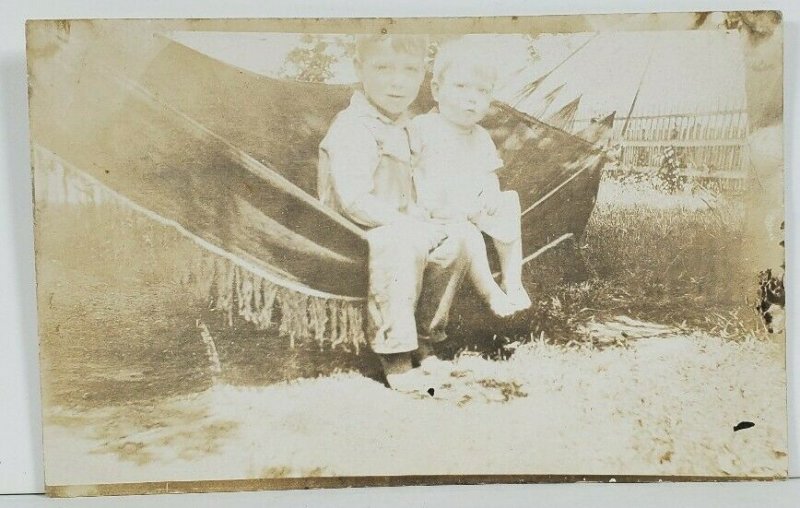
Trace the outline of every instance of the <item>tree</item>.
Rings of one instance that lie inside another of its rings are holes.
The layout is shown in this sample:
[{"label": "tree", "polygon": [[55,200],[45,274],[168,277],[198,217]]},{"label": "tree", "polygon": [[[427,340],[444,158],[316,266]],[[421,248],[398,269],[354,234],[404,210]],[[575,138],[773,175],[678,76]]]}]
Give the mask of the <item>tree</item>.
[{"label": "tree", "polygon": [[301,39],[301,45],[293,49],[287,54],[283,67],[283,75],[287,77],[301,81],[316,82],[324,82],[333,77],[333,67],[342,57],[352,53],[352,41],[338,37],[304,34]]}]

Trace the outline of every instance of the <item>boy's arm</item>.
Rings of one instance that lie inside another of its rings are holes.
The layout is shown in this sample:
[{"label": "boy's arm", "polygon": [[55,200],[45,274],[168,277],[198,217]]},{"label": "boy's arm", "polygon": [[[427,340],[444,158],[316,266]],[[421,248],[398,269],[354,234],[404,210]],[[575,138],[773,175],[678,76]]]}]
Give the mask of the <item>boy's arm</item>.
[{"label": "boy's arm", "polygon": [[426,193],[426,186],[421,174],[417,171],[423,154],[424,146],[422,133],[424,125],[423,118],[419,116],[410,121],[406,130],[408,137],[411,156],[412,172],[412,177],[415,194],[414,201],[410,208],[410,215],[425,220],[429,220],[432,216]]},{"label": "boy's arm", "polygon": [[321,147],[328,157],[329,169],[334,191],[341,206],[349,218],[367,227],[375,227],[396,222],[405,218],[403,214],[372,195],[374,173],[379,162],[378,151],[374,137],[363,127],[351,125],[333,124]]},{"label": "boy's arm", "polygon": [[476,208],[470,216],[470,220],[474,220],[480,213],[484,212],[490,215],[494,215],[497,211],[501,203],[502,197],[502,191],[501,191],[498,177],[493,173],[488,173],[483,176],[483,180],[480,193],[476,202]]}]

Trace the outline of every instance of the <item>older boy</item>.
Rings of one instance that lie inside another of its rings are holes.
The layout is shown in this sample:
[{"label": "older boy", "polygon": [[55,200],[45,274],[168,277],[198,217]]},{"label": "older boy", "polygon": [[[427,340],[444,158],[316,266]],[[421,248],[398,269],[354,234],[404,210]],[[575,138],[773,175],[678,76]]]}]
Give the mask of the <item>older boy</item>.
[{"label": "older boy", "polygon": [[335,118],[320,146],[318,190],[321,200],[366,229],[370,248],[368,309],[373,331],[370,335],[372,350],[379,355],[388,382],[392,388],[404,390],[425,390],[419,369],[412,369],[412,352],[416,353],[423,368],[434,363],[429,343],[443,339],[450,306],[465,269],[462,241],[453,233],[448,236],[443,227],[427,222],[421,209],[417,207],[411,173],[411,157],[406,128],[409,117],[408,108],[416,98],[425,73],[426,39],[421,37],[389,35],[385,36],[366,36],[357,38],[355,67],[363,89],[354,93],[350,105]]}]

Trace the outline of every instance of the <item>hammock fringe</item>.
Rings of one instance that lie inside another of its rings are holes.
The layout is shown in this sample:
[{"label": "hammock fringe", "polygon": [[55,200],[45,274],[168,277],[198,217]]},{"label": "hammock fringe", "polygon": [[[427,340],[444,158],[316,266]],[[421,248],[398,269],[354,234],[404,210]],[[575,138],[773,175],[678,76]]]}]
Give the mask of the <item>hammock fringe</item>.
[{"label": "hammock fringe", "polygon": [[146,247],[168,250],[172,242],[185,242],[194,246],[188,259],[182,260],[179,281],[192,295],[225,317],[229,326],[233,326],[239,317],[261,331],[276,329],[281,337],[288,339],[290,348],[313,341],[320,349],[327,347],[344,349],[358,353],[367,342],[364,333],[364,305],[362,301],[341,300],[303,294],[275,283],[247,269],[245,263],[237,263],[234,256],[224,257],[205,249],[203,245],[172,226],[153,212],[143,214],[125,198],[42,147],[35,146],[32,154],[37,208],[43,210],[52,205],[69,205],[91,210],[98,207],[110,207],[124,215],[127,220],[143,220],[158,226],[166,238],[159,244]]}]

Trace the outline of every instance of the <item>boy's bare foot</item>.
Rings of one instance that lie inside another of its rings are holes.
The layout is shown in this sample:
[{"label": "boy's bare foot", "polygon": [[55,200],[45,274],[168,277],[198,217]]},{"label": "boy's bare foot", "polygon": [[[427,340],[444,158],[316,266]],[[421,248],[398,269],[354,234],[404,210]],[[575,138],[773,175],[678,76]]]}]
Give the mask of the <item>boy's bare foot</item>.
[{"label": "boy's bare foot", "polygon": [[494,290],[488,300],[488,303],[490,308],[494,314],[500,317],[508,317],[518,311],[517,306],[512,301],[507,294],[498,288],[495,292]]},{"label": "boy's bare foot", "polygon": [[530,297],[524,287],[521,285],[511,287],[506,289],[506,293],[508,296],[510,301],[517,311],[522,311],[531,307],[532,303]]}]

